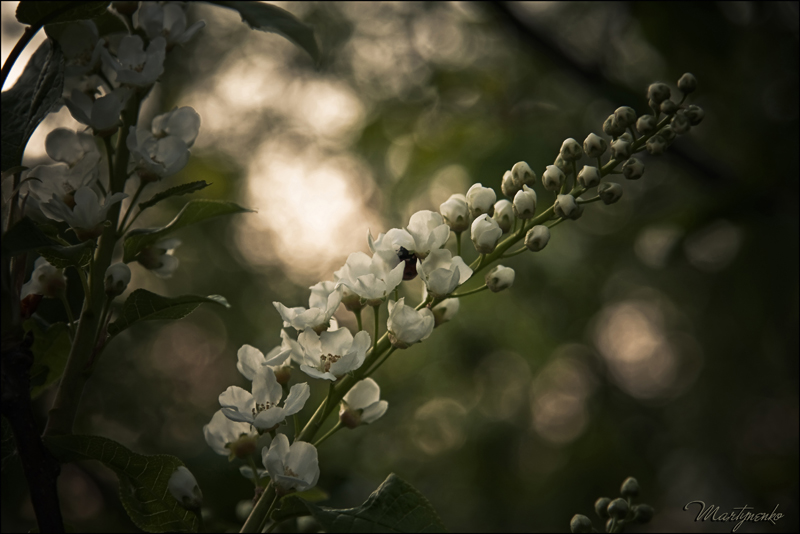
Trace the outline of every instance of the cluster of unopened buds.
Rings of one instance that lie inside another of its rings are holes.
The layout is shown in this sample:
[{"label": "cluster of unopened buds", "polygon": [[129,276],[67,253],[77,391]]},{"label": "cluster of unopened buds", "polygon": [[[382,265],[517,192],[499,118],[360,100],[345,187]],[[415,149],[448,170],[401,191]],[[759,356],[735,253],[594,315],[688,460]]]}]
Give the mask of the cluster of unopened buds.
[{"label": "cluster of unopened buds", "polygon": [[[647,93],[652,113],[638,116],[631,107],[620,107],[603,123],[603,131],[611,140],[591,132],[582,145],[572,138],[564,141],[554,164],[547,166],[541,177],[542,188],[555,196],[552,205],[542,211],[536,190],[537,175],[527,162],[518,162],[502,176],[501,191],[508,198],[499,200],[495,191],[476,182],[465,194],[454,194],[435,211],[422,210],[412,215],[406,227],[367,237],[370,254],[353,252],[331,280],[312,285],[308,308],[273,303],[283,321],[280,344],[265,354],[247,344],[239,350],[237,368],[252,384],[252,393],[233,385],[218,397],[221,407],[204,430],[208,443],[218,453],[249,460],[252,466],[243,470],[247,477],[270,476],[278,494],[308,489],[316,483],[319,473],[316,446],[342,427],[353,428],[374,422],[386,412],[388,403],[380,398],[380,387],[370,376],[397,349],[406,349],[427,339],[436,327],[453,318],[459,308],[459,298],[488,289],[496,293],[512,286],[516,274],[512,268],[497,264],[485,276],[483,285],[470,290],[458,290],[494,262],[529,250],[538,253],[548,245],[553,227],[568,219],[579,219],[588,203],[600,201],[609,206],[622,198],[622,185],[603,180],[610,174],[620,174],[631,181],[641,178],[645,170],[638,153],[661,154],[675,139],[703,119],[703,109],[683,102],[696,86],[695,76],[686,73],[677,84],[684,97],[677,103],[670,99],[670,88],[661,82],[650,86]],[[287,387],[295,365],[309,378],[330,381],[328,397],[302,428],[295,417],[309,397],[309,384],[302,383]],[[408,303],[409,294],[399,298],[400,285],[419,276],[424,285],[422,300],[415,306]],[[271,433],[273,442],[261,451],[266,471],[257,469],[251,459],[259,434]],[[359,329],[354,336],[347,327],[339,327],[334,315],[341,304],[354,315]],[[603,509],[614,518],[614,529],[631,519],[617,499]],[[337,403],[340,407],[338,422],[312,446],[311,441]],[[478,256],[470,265],[461,257],[462,234],[468,231]],[[286,436],[275,433],[289,416],[294,418],[294,440],[290,446]],[[374,329],[370,332],[362,325],[361,313],[364,307],[373,307]],[[623,484],[623,495],[633,495],[634,478]],[[380,321],[382,303],[387,303],[388,319]],[[643,507],[634,515],[641,521],[647,512]],[[286,332],[289,327],[298,333],[296,340]],[[578,166],[581,159],[589,158],[592,164]],[[517,250],[509,250],[521,240],[525,245]],[[584,198],[584,194],[594,189],[597,195]]]},{"label": "cluster of unopened buds", "polygon": [[[639,495],[640,489],[638,481],[634,477],[629,477],[623,481],[620,489],[621,497],[614,499],[603,497],[597,499],[594,506],[595,512],[600,519],[605,521],[605,532],[611,533],[616,532],[622,532],[625,525],[637,523],[641,524],[648,523],[654,515],[654,510],[649,504],[633,504],[632,500]],[[575,514],[570,522],[570,528],[572,533],[581,533],[598,532],[593,526],[591,521],[586,515]]]}]

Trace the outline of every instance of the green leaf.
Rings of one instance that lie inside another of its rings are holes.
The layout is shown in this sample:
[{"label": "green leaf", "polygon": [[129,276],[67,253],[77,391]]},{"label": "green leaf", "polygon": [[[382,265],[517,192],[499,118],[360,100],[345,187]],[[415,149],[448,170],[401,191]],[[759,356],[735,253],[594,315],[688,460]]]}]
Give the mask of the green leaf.
[{"label": "green leaf", "polygon": [[25,252],[36,250],[44,247],[59,246],[59,243],[49,237],[29,218],[25,217],[12,227],[2,238],[2,254],[11,256]]},{"label": "green leaf", "polygon": [[39,249],[39,252],[49,263],[58,268],[64,268],[72,266],[78,267],[82,267],[89,264],[93,256],[96,244],[92,241],[87,241],[78,245],[66,246],[56,246]]},{"label": "green leaf", "polygon": [[42,328],[36,320],[28,319],[23,326],[26,332],[33,332],[33,344],[31,349],[34,356],[34,361],[30,371],[31,389],[31,398],[37,397],[56,382],[60,378],[64,371],[71,347],[69,328],[65,323],[55,323],[46,329]]},{"label": "green leaf", "polygon": [[36,25],[91,19],[99,16],[106,11],[110,2],[90,1],[21,1],[17,7],[16,14],[17,20],[23,24]]},{"label": "green leaf", "polygon": [[[64,80],[64,59],[60,48],[54,41],[48,40],[41,44],[29,61],[20,77],[12,88],[2,93],[1,102],[2,133],[0,137],[0,166],[4,171],[21,164],[23,152],[30,137],[38,125],[55,106],[62,95]],[[33,3],[23,2],[20,5]]]},{"label": "green leaf", "polygon": [[309,502],[318,502],[330,499],[330,494],[318,486],[312,488],[301,492],[293,493],[292,496],[297,497]]},{"label": "green leaf", "polygon": [[253,211],[242,207],[232,202],[211,200],[192,200],[186,204],[173,221],[161,228],[151,229],[138,229],[129,233],[124,242],[124,253],[123,262],[128,263],[133,261],[141,250],[151,246],[173,232],[190,225],[218,216]]},{"label": "green leaf", "polygon": [[212,295],[205,297],[188,295],[172,298],[163,297],[143,289],[137,289],[129,295],[122,308],[119,318],[108,326],[109,335],[116,335],[137,322],[152,320],[173,320],[183,318],[192,312],[200,305],[204,303],[218,304],[228,308],[230,307],[225,298],[218,295]]},{"label": "green leaf", "polygon": [[142,211],[151,207],[163,200],[170,197],[183,195],[195,192],[212,185],[203,180],[202,180],[183,184],[170,188],[155,195],[147,201],[139,203],[139,207]]},{"label": "green leaf", "polygon": [[248,24],[250,28],[266,32],[278,33],[306,51],[312,58],[317,65],[320,59],[320,54],[313,30],[310,26],[302,22],[289,12],[274,5],[254,2],[240,1],[213,1],[209,3],[239,11],[243,21]]},{"label": "green leaf", "polygon": [[324,531],[333,533],[404,532],[410,533],[433,532],[446,532],[445,528],[429,501],[413,487],[394,474],[390,474],[377,490],[358,508],[344,509],[334,509],[318,506],[300,499],[290,505],[292,511],[296,512],[296,502],[302,503],[319,523]]},{"label": "green leaf", "polygon": [[133,452],[113,440],[97,436],[66,435],[45,437],[45,444],[61,461],[98,460],[116,472],[120,482],[120,498],[128,514],[137,527],[148,532],[197,532],[200,520],[195,512],[186,509],[173,497],[168,488],[168,482],[173,472],[183,464],[177,457],[166,455],[145,456]]},{"label": "green leaf", "polygon": [[279,523],[286,520],[311,515],[311,513],[303,500],[294,495],[290,495],[281,499],[279,508],[274,511],[271,516],[272,521]]}]

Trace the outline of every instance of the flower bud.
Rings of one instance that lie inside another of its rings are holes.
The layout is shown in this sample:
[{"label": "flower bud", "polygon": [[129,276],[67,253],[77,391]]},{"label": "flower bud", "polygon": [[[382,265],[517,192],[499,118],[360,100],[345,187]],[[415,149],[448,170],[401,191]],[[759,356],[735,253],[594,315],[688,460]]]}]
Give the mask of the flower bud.
[{"label": "flower bud", "polygon": [[626,106],[622,106],[617,109],[614,114],[615,118],[619,124],[627,128],[635,123],[637,119],[635,110],[633,108]]},{"label": "flower bud", "polygon": [[460,308],[460,299],[456,298],[451,298],[443,301],[432,308],[434,319],[434,327],[437,327],[447,322],[453,318]]},{"label": "flower bud", "polygon": [[342,291],[342,295],[341,302],[345,307],[348,311],[355,312],[360,311],[364,306],[366,304],[361,302],[361,297],[346,286],[342,285],[341,287]]},{"label": "flower bud", "polygon": [[611,501],[611,499],[607,497],[601,497],[596,500],[594,506],[595,511],[599,517],[604,519],[609,517],[607,509]]},{"label": "flower bud", "polygon": [[617,121],[616,117],[612,113],[605,121],[603,125],[603,131],[608,135],[612,137],[617,137],[625,132],[625,127]]},{"label": "flower bud", "polygon": [[224,446],[230,450],[229,459],[233,460],[234,458],[245,459],[249,458],[257,449],[257,437],[245,434],[244,434],[234,441],[228,443]]},{"label": "flower bud", "polygon": [[654,131],[657,125],[657,121],[654,116],[650,115],[643,115],[638,118],[636,124],[636,128],[641,135],[646,135]]},{"label": "flower bud", "polygon": [[640,489],[638,481],[633,477],[627,477],[623,482],[621,486],[621,493],[622,497],[627,498],[638,497]]},{"label": "flower bud", "polygon": [[600,182],[601,178],[600,171],[596,167],[592,166],[584,166],[582,170],[579,173],[577,179],[578,183],[583,187],[588,189],[589,188],[597,186]]},{"label": "flower bud", "polygon": [[605,153],[608,147],[607,141],[603,138],[593,133],[590,133],[585,140],[583,145],[586,155],[593,158],[599,158]]},{"label": "flower bud", "polygon": [[277,383],[283,386],[284,385],[288,384],[291,377],[292,368],[291,365],[284,365],[274,369],[274,372]]},{"label": "flower bud", "polygon": [[660,108],[661,112],[669,115],[675,113],[678,109],[677,105],[674,101],[670,100],[666,100],[660,104]]},{"label": "flower bud", "polygon": [[559,194],[554,204],[554,211],[556,216],[569,218],[578,206],[573,195],[563,195]]},{"label": "flower bud", "polygon": [[572,172],[572,167],[571,163],[566,161],[560,154],[555,160],[554,165],[563,172],[565,176],[569,176]]},{"label": "flower bud", "polygon": [[491,216],[493,212],[493,208],[496,201],[496,193],[490,188],[483,187],[479,182],[471,186],[466,196],[466,200],[471,214],[474,218],[486,213]]},{"label": "flower bud", "polygon": [[685,94],[689,94],[695,91],[697,87],[697,81],[694,75],[690,73],[684,73],[678,81],[677,86],[680,91]]},{"label": "flower bud", "polygon": [[444,220],[453,232],[462,232],[469,228],[469,209],[465,195],[460,194],[452,194],[447,201],[440,205],[440,212]]},{"label": "flower bud", "polygon": [[686,116],[689,120],[692,126],[697,126],[703,119],[705,114],[703,109],[696,105],[690,105],[685,111]]},{"label": "flower bud", "polygon": [[560,150],[560,154],[563,159],[567,161],[575,161],[580,159],[582,155],[581,145],[573,138],[568,138],[563,142]]},{"label": "flower bud", "polygon": [[199,509],[202,504],[203,496],[195,478],[191,472],[184,466],[179,466],[172,474],[168,482],[168,488],[173,497],[185,508],[193,510]]},{"label": "flower bud", "polygon": [[626,500],[621,498],[617,498],[610,502],[607,508],[608,513],[611,518],[615,518],[618,520],[624,519],[630,509]]},{"label": "flower bud", "polygon": [[661,155],[666,149],[668,145],[666,141],[659,135],[655,135],[649,139],[646,143],[646,148],[649,154],[654,155]]},{"label": "flower bud", "polygon": [[653,83],[648,87],[647,94],[647,98],[652,101],[656,103],[657,105],[670,98],[671,93],[669,88],[666,84],[662,83]]},{"label": "flower bud", "polygon": [[[504,233],[508,233],[511,229],[513,225],[515,217],[514,208],[511,202],[508,200],[503,199],[495,203],[493,219],[497,222],[503,232]],[[518,194],[523,192],[521,190]]]},{"label": "flower bud", "polygon": [[673,142],[676,136],[675,131],[668,124],[667,126],[663,127],[659,133],[659,137],[660,135],[669,145]]},{"label": "flower bud", "polygon": [[636,180],[642,177],[644,172],[644,164],[638,159],[634,157],[630,157],[623,165],[622,168],[623,174],[626,179],[632,180]]},{"label": "flower bud", "polygon": [[520,161],[513,166],[511,172],[515,185],[520,187],[524,185],[532,186],[536,180],[536,175],[525,161]]},{"label": "flower bud", "polygon": [[63,269],[59,269],[47,262],[43,256],[36,260],[34,270],[29,281],[22,286],[20,295],[22,300],[31,295],[40,295],[46,298],[57,298],[64,294],[67,283],[67,278],[63,273]]},{"label": "flower bud", "polygon": [[508,198],[513,199],[514,195],[522,188],[516,184],[514,180],[514,176],[511,171],[506,171],[502,179],[501,184],[501,190],[504,195]]},{"label": "flower bud", "polygon": [[631,154],[631,143],[624,139],[620,138],[614,140],[610,143],[611,153],[613,158],[617,161],[627,159]]},{"label": "flower bud", "polygon": [[584,211],[584,206],[581,204],[577,204],[576,207],[568,217],[569,219],[573,220],[577,220],[583,215]]},{"label": "flower bud", "polygon": [[559,191],[566,178],[564,172],[555,165],[546,166],[546,169],[542,176],[542,183],[547,190],[556,192]]},{"label": "flower bud", "polygon": [[572,533],[589,533],[593,531],[593,527],[590,519],[586,516],[579,514],[573,516],[570,522],[570,528]]},{"label": "flower bud", "polygon": [[485,280],[487,287],[493,292],[499,292],[512,286],[515,278],[515,271],[511,268],[500,265],[495,267],[486,275]]},{"label": "flower bud", "polygon": [[610,182],[602,183],[598,188],[598,194],[603,202],[607,205],[613,204],[621,198],[623,191],[622,187],[618,184]]},{"label": "flower bud", "polygon": [[522,190],[515,195],[513,203],[513,210],[517,217],[523,220],[533,218],[536,208],[537,200],[537,196],[534,190],[529,187],[524,185]]},{"label": "flower bud", "polygon": [[630,132],[626,132],[619,136],[619,139],[622,140],[626,141],[629,143],[633,143],[634,139]]},{"label": "flower bud", "polygon": [[118,296],[126,290],[131,278],[131,272],[129,267],[124,263],[115,263],[108,267],[105,274],[105,291],[107,296],[111,298]]},{"label": "flower bud", "polygon": [[638,523],[647,523],[651,520],[654,515],[654,509],[650,505],[646,504],[641,504],[633,506],[634,517],[633,519]]},{"label": "flower bud", "polygon": [[690,121],[684,112],[680,111],[673,117],[670,123],[671,129],[678,135],[682,135],[690,131],[691,125]]},{"label": "flower bud", "polygon": [[530,250],[534,252],[541,251],[548,244],[550,237],[550,231],[548,227],[543,225],[536,225],[527,232],[525,240],[525,246]]},{"label": "flower bud", "polygon": [[471,234],[472,240],[477,251],[482,254],[487,254],[494,251],[499,240],[503,233],[497,222],[491,218],[485,213],[474,220],[471,227]]}]

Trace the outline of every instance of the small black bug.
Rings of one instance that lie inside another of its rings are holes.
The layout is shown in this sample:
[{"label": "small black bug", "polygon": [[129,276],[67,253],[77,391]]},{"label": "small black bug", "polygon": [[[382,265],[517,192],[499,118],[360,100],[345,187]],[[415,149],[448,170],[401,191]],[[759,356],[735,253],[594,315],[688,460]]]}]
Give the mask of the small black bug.
[{"label": "small black bug", "polygon": [[417,270],[416,265],[417,259],[415,253],[409,251],[401,246],[396,254],[400,260],[405,262],[403,277],[403,280],[413,280],[417,275]]}]

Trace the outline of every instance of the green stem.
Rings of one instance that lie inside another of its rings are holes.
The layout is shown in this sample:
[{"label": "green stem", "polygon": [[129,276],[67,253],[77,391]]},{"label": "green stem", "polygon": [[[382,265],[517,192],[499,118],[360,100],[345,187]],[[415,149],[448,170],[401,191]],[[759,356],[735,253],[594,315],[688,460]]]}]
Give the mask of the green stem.
[{"label": "green stem", "polygon": [[253,481],[255,487],[257,488],[259,487],[259,483],[256,464],[252,456],[252,455],[248,457],[248,463],[252,471],[252,483]]},{"label": "green stem", "polygon": [[510,258],[512,257],[520,254],[528,250],[527,247],[522,247],[522,248],[504,255],[499,259],[503,259]]},{"label": "green stem", "polygon": [[549,228],[552,228],[556,226],[566,220],[565,216],[560,218],[556,219],[555,221],[548,225],[545,225]]},{"label": "green stem", "polygon": [[585,204],[600,201],[601,199],[599,195],[598,196],[592,197],[588,199],[586,199],[576,198],[576,202],[579,204]]},{"label": "green stem", "polygon": [[263,532],[266,527],[267,522],[270,520],[270,517],[274,510],[279,499],[277,492],[271,503],[264,517],[259,525],[258,532]]},{"label": "green stem", "polygon": [[270,513],[271,505],[277,497],[277,491],[271,482],[267,487],[262,495],[256,503],[240,531],[241,533],[256,532],[261,532],[260,526],[265,517]]},{"label": "green stem", "polygon": [[80,281],[81,281],[84,293],[84,299],[88,299],[90,295],[90,291],[85,271],[81,267],[76,267]]},{"label": "green stem", "polygon": [[133,211],[136,207],[136,202],[144,189],[148,184],[147,182],[141,181],[132,199],[127,211],[124,216],[119,226],[118,235],[124,234],[129,229],[126,226],[126,222]]},{"label": "green stem", "polygon": [[462,232],[455,232],[456,238],[457,256],[461,256],[461,249],[462,245],[461,244],[461,240]]},{"label": "green stem", "polygon": [[367,377],[371,375],[382,365],[386,362],[396,349],[395,347],[392,347],[380,361],[370,370],[364,374],[364,377]]},{"label": "green stem", "polygon": [[293,437],[292,442],[294,443],[297,439],[298,436],[300,432],[299,423],[297,414],[292,415],[293,427]]},{"label": "green stem", "polygon": [[337,423],[324,435],[316,441],[313,445],[318,448],[321,444],[336,432],[343,427],[341,421],[337,421]]},{"label": "green stem", "polygon": [[63,305],[67,315],[70,333],[71,341],[74,340],[75,332],[74,317],[72,312],[71,307],[66,297],[66,293],[62,292],[60,295],[60,299]]},{"label": "green stem", "polygon": [[358,332],[359,331],[363,330],[361,312],[361,308],[354,310],[353,311],[357,321]]},{"label": "green stem", "polygon": [[465,293],[456,294],[452,294],[445,298],[458,298],[478,293],[487,289],[488,289],[488,287],[485,283],[484,285],[478,288],[464,292]]},{"label": "green stem", "polygon": [[380,305],[375,305],[377,306],[373,306],[374,314],[374,327],[373,348],[373,352],[377,350],[378,337],[379,333],[380,323],[379,313]]}]

